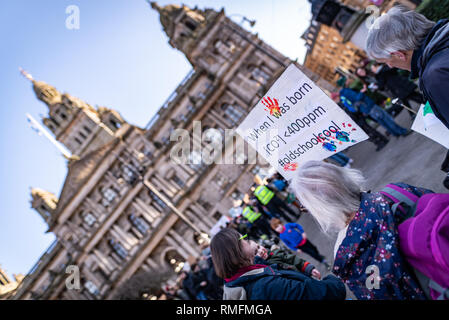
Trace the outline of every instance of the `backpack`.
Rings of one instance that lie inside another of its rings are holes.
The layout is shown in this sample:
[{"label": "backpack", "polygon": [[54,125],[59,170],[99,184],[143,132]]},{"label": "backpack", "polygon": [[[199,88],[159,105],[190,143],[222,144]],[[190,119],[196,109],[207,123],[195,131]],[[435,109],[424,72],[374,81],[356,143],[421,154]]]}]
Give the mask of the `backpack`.
[{"label": "backpack", "polygon": [[413,267],[417,278],[422,288],[428,297],[437,300],[442,300],[449,299],[449,194],[429,193],[419,197],[395,185],[389,183],[380,193],[393,201],[392,211],[394,215],[398,209],[407,215],[405,219],[398,227],[400,247],[401,252],[410,265]]}]

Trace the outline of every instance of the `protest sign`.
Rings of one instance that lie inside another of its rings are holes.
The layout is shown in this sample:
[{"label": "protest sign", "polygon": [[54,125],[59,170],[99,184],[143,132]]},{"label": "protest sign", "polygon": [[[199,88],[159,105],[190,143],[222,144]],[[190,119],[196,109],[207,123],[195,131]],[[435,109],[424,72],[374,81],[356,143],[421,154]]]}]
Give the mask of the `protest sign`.
[{"label": "protest sign", "polygon": [[230,217],[223,215],[217,222],[210,230],[209,233],[210,237],[212,237],[220,231],[221,229],[226,228],[226,224],[232,220]]},{"label": "protest sign", "polygon": [[411,129],[442,145],[447,148],[449,148],[449,138],[448,140],[449,131],[447,127],[436,117],[427,101],[426,105],[421,105]]},{"label": "protest sign", "polygon": [[317,86],[292,63],[284,72],[235,131],[242,137],[287,179],[291,179],[299,166],[310,160],[322,160],[368,138],[365,132],[336,104]]}]

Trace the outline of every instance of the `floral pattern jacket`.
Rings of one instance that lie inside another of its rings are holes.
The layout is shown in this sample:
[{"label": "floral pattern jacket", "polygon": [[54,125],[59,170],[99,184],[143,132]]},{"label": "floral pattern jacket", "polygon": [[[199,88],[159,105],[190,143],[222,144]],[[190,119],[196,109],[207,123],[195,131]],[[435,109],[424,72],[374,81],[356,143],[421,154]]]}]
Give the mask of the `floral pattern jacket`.
[{"label": "floral pattern jacket", "polygon": [[[374,193],[362,193],[360,207],[355,216],[348,226],[346,234],[336,253],[333,272],[345,282],[358,299],[381,299],[385,300],[402,299],[425,299],[425,295],[419,285],[410,266],[401,255],[399,251],[398,225],[404,221],[404,215],[399,209],[395,214],[390,210],[394,202],[378,192]],[[396,185],[420,197],[426,193],[433,193],[430,190],[419,188],[402,183],[393,183]],[[379,271],[377,280],[375,273]]]}]

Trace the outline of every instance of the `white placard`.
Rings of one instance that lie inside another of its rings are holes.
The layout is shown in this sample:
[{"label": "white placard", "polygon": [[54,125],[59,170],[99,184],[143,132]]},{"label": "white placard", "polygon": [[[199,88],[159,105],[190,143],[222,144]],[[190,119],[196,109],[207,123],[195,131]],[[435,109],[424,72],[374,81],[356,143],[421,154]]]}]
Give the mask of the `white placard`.
[{"label": "white placard", "polygon": [[311,160],[322,160],[368,138],[365,132],[330,98],[292,63],[274,84],[267,93],[257,104],[235,131],[242,137],[288,180],[292,178],[299,165]]},{"label": "white placard", "polygon": [[421,105],[417,115],[411,129],[415,131],[440,144],[449,149],[449,130],[434,114],[431,110],[429,106]]},{"label": "white placard", "polygon": [[221,216],[221,217],[213,227],[211,228],[209,233],[210,237],[212,237],[220,231],[221,229],[226,227],[226,223],[231,221],[232,219],[224,215]]}]

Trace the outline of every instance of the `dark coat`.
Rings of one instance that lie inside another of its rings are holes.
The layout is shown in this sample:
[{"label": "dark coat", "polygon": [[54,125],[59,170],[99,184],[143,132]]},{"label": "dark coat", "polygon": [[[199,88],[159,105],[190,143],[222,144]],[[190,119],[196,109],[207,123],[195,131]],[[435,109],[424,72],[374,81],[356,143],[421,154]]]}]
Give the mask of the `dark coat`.
[{"label": "dark coat", "polygon": [[445,19],[438,22],[428,34],[420,48],[414,51],[412,59],[411,76],[413,78],[419,77],[419,85],[424,97],[429,103],[436,116],[442,121],[445,126],[449,128],[449,20]]},{"label": "dark coat", "polygon": [[279,265],[280,269],[291,270],[305,273],[306,275],[310,276],[315,266],[311,264],[297,255],[285,250],[280,249],[276,249],[268,252],[268,256],[266,260],[270,265],[273,264]]},{"label": "dark coat", "polygon": [[392,94],[392,98],[396,98],[403,99],[413,93],[417,88],[415,84],[406,77],[399,74],[397,69],[393,68],[383,65],[380,70],[375,76],[376,80],[379,90],[387,90]]},{"label": "dark coat", "polygon": [[209,299],[214,300],[221,300],[223,295],[223,285],[224,283],[222,279],[217,276],[212,263],[211,263],[211,267],[206,270],[206,277],[207,285],[204,289],[204,292]]},{"label": "dark coat", "polygon": [[345,98],[349,100],[352,104],[354,106],[361,112],[364,114],[369,114],[372,108],[374,107],[375,103],[373,100],[363,93],[348,88],[344,88],[340,90],[340,96]]},{"label": "dark coat", "polygon": [[224,289],[224,299],[229,300],[238,300],[242,299],[251,300],[344,300],[346,296],[346,290],[343,282],[333,275],[328,275],[322,280],[316,280],[299,272],[287,270],[281,270],[275,265],[271,265],[245,273],[236,279],[226,283]]},{"label": "dark coat", "polygon": [[197,297],[199,285],[202,280],[202,276],[198,273],[189,272],[183,282],[182,285],[183,288],[188,295],[191,300],[196,300],[196,295]]}]

